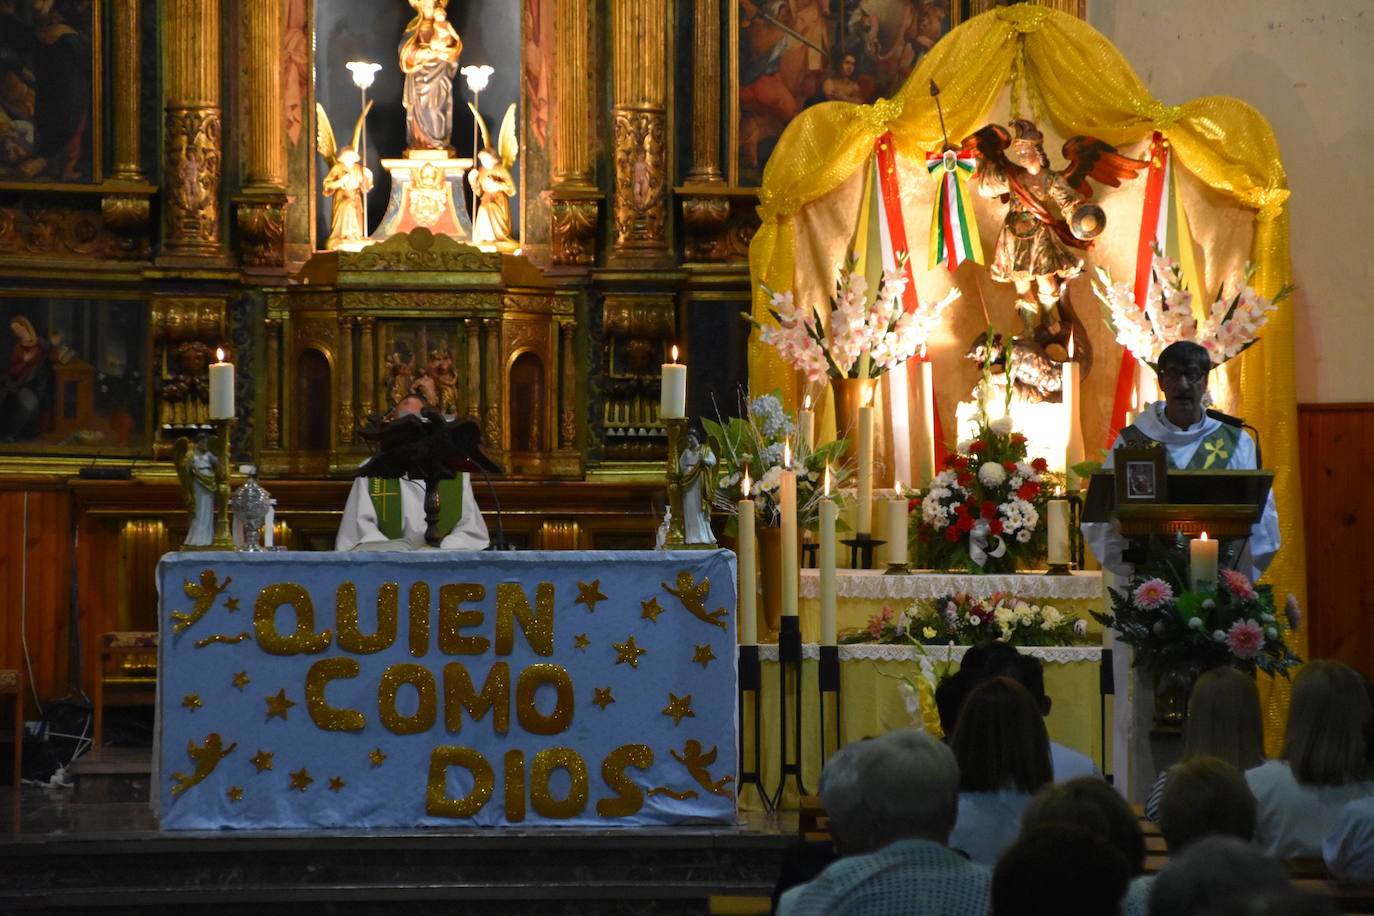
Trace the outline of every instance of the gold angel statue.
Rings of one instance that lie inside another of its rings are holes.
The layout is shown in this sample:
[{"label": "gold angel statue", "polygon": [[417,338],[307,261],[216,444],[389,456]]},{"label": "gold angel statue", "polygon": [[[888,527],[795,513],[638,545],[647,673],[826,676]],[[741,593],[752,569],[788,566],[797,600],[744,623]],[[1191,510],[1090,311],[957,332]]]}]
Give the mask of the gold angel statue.
[{"label": "gold angel statue", "polygon": [[357,151],[360,143],[367,113],[372,104],[370,100],[356,122],[350,145],[338,149],[332,126],[322,106],[317,101],[317,149],[330,168],[322,183],[322,193],[333,198],[330,234],[325,246],[330,250],[360,246],[367,241],[367,229],[365,223],[364,196],[373,186],[372,172],[362,165]]},{"label": "gold angel statue", "polygon": [[1093,137],[1079,136],[1067,140],[1062,149],[1069,166],[1055,171],[1043,147],[1043,134],[1032,122],[1018,119],[1009,123],[1010,130],[997,124],[989,124],[964,140],[962,146],[979,158],[975,179],[981,197],[999,197],[1009,205],[989,269],[993,280],[1013,283],[1027,332],[1056,363],[1066,358],[1069,329],[1062,325],[1060,310],[1064,281],[1080,274],[1086,252],[1105,226],[1105,212],[1090,201],[1093,191],[1089,178],[1117,188],[1123,179],[1133,178],[1147,163],[1120,155],[1113,147]]},{"label": "gold angel statue", "polygon": [[493,148],[487,124],[474,104],[468,102],[481,132],[483,147],[477,154],[478,165],[468,172],[468,180],[475,197],[479,202],[472,232],[474,242],[479,245],[488,245],[503,250],[514,250],[519,244],[514,240],[509,199],[517,193],[510,170],[516,160],[519,150],[516,126],[516,105],[512,102],[506,112],[501,126],[497,146]]}]

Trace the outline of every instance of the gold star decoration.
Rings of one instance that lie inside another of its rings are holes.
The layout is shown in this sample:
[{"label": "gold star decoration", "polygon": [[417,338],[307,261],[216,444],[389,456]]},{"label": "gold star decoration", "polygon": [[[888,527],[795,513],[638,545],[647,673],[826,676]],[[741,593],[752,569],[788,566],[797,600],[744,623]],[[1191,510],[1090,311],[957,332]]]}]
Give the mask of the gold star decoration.
[{"label": "gold star decoration", "polygon": [[373,768],[380,767],[388,756],[379,747],[369,753],[370,766]]},{"label": "gold star decoration", "polygon": [[227,610],[232,612],[239,610],[239,599],[232,597],[226,599],[225,605]]},{"label": "gold star decoration", "polygon": [[346,784],[344,780],[340,777],[336,776],[330,778],[328,787],[331,791],[338,792],[344,788]]},{"label": "gold star decoration", "polygon": [[233,786],[225,793],[231,802],[239,802],[243,800],[244,794],[244,789],[239,786]]},{"label": "gold star decoration", "polygon": [[657,617],[664,609],[660,606],[655,598],[652,598],[647,601],[640,601],[642,607],[641,618],[646,618],[656,623]]},{"label": "gold star decoration", "polygon": [[695,651],[691,661],[696,662],[701,664],[703,668],[707,668],[710,662],[716,659],[711,646],[709,645],[695,645]]},{"label": "gold star decoration", "polygon": [[301,791],[303,793],[314,780],[308,773],[304,766],[302,769],[296,772],[290,773],[290,789]]},{"label": "gold star decoration", "polygon": [[645,654],[647,650],[642,649],[636,645],[634,636],[630,636],[625,643],[611,643],[618,653],[615,664],[626,663],[637,669],[639,655]]},{"label": "gold star decoration", "polygon": [[663,709],[661,713],[674,717],[675,725],[679,725],[682,719],[688,717],[694,718],[695,714],[691,708],[692,695],[678,697],[669,691],[669,705]]},{"label": "gold star decoration", "polygon": [[574,647],[579,650],[585,650],[590,645],[590,641],[586,633],[581,634],[577,634],[574,639]]},{"label": "gold star decoration", "polygon": [[610,704],[615,702],[611,687],[599,688],[594,688],[595,696],[592,702],[603,710]]},{"label": "gold star decoration", "polygon": [[232,686],[241,690],[250,682],[247,671],[241,671],[234,674],[231,682]]},{"label": "gold star decoration", "polygon": [[259,749],[254,757],[250,758],[250,762],[254,764],[258,773],[273,769],[273,753]]},{"label": "gold star decoration", "polygon": [[574,603],[581,603],[586,605],[589,613],[594,613],[597,601],[606,600],[607,596],[599,591],[599,578],[589,583],[577,582],[579,594]]},{"label": "gold star decoration", "polygon": [[267,717],[269,719],[275,716],[279,716],[285,721],[288,716],[288,709],[297,704],[286,697],[284,688],[279,691],[277,695],[265,697],[268,708]]},{"label": "gold star decoration", "polygon": [[192,712],[204,705],[198,694],[189,694],[184,697],[180,705]]}]

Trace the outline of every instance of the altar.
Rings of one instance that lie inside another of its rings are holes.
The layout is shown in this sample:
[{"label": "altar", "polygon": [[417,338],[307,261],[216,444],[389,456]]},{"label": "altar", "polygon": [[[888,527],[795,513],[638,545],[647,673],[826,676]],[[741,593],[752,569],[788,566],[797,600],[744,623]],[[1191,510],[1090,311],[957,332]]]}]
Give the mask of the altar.
[{"label": "altar", "polygon": [[400,554],[194,552],[169,554],[159,566],[161,625],[153,801],[163,829],[357,828],[510,825],[603,827],[734,821],[736,760],[735,568],[732,553],[720,551],[419,552]]}]

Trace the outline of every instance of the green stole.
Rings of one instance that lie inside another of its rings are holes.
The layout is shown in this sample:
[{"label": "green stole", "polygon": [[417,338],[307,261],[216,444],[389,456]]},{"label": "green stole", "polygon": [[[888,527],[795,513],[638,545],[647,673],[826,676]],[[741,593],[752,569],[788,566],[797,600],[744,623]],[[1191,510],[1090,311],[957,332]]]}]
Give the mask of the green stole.
[{"label": "green stole", "polygon": [[[399,479],[368,478],[368,491],[374,505],[379,530],[390,540],[400,539],[403,535],[403,512]],[[447,536],[461,520],[463,507],[463,477],[439,481],[440,509],[438,530],[441,537]]]},{"label": "green stole", "polygon": [[[1241,432],[1239,428],[1226,424],[1221,424],[1216,431],[1203,437],[1194,452],[1185,470],[1196,470],[1227,469],[1231,460],[1235,454]],[[1155,441],[1133,424],[1120,431],[1124,442],[1128,446],[1140,446],[1147,445]],[[1175,469],[1172,459],[1166,448],[1166,460],[1168,468]]]}]

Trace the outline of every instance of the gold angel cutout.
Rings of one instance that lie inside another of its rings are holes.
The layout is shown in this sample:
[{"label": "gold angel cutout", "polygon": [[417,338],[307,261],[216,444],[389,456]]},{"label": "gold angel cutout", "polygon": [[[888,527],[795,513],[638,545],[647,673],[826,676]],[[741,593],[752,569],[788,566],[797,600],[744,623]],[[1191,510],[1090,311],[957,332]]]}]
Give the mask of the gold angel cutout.
[{"label": "gold angel cutout", "polygon": [[723,607],[709,613],[705,609],[706,599],[710,590],[710,577],[704,577],[700,583],[695,582],[692,573],[688,570],[680,570],[676,578],[676,590],[665,583],[661,583],[664,590],[678,598],[683,607],[695,617],[704,622],[726,629],[726,625],[721,618],[729,614]]},{"label": "gold angel cutout", "polygon": [[317,122],[316,147],[330,169],[322,182],[322,193],[333,198],[330,234],[326,243],[326,249],[357,248],[366,242],[367,234],[364,205],[364,197],[372,187],[373,179],[371,171],[364,166],[358,153],[367,114],[373,103],[368,100],[355,125],[350,145],[339,148],[328,116],[320,103],[316,103]]},{"label": "gold angel cutout", "polygon": [[214,771],[220,761],[237,747],[237,741],[226,748],[222,747],[222,737],[217,733],[211,733],[206,736],[204,746],[197,746],[194,741],[188,741],[187,754],[195,765],[193,773],[189,775],[177,772],[171,774],[177,784],[170,790],[173,795],[177,795],[202,781]]},{"label": "gold angel cutout", "polygon": [[189,614],[178,611],[171,612],[174,631],[184,630],[201,619],[213,605],[218,596],[232,581],[232,576],[226,577],[223,583],[218,582],[217,574],[211,569],[203,569],[199,576],[200,584],[195,584],[185,579],[183,587],[187,597],[194,599],[193,611]]},{"label": "gold angel cutout", "polygon": [[712,779],[708,767],[715,763],[718,755],[718,747],[713,747],[709,752],[703,752],[701,743],[696,739],[689,739],[684,746],[682,754],[670,748],[670,754],[687,768],[688,772],[699,785],[711,793],[733,798],[733,791],[724,787],[733,781],[733,776],[727,775],[717,780]]},{"label": "gold angel cutout", "polygon": [[483,146],[476,154],[476,165],[468,174],[468,181],[475,198],[479,201],[472,228],[472,235],[475,245],[513,252],[519,244],[513,237],[513,226],[510,214],[510,200],[517,192],[510,172],[519,153],[516,119],[516,103],[511,103],[505,113],[496,145],[493,147],[487,124],[474,104],[468,102],[480,131]]}]

